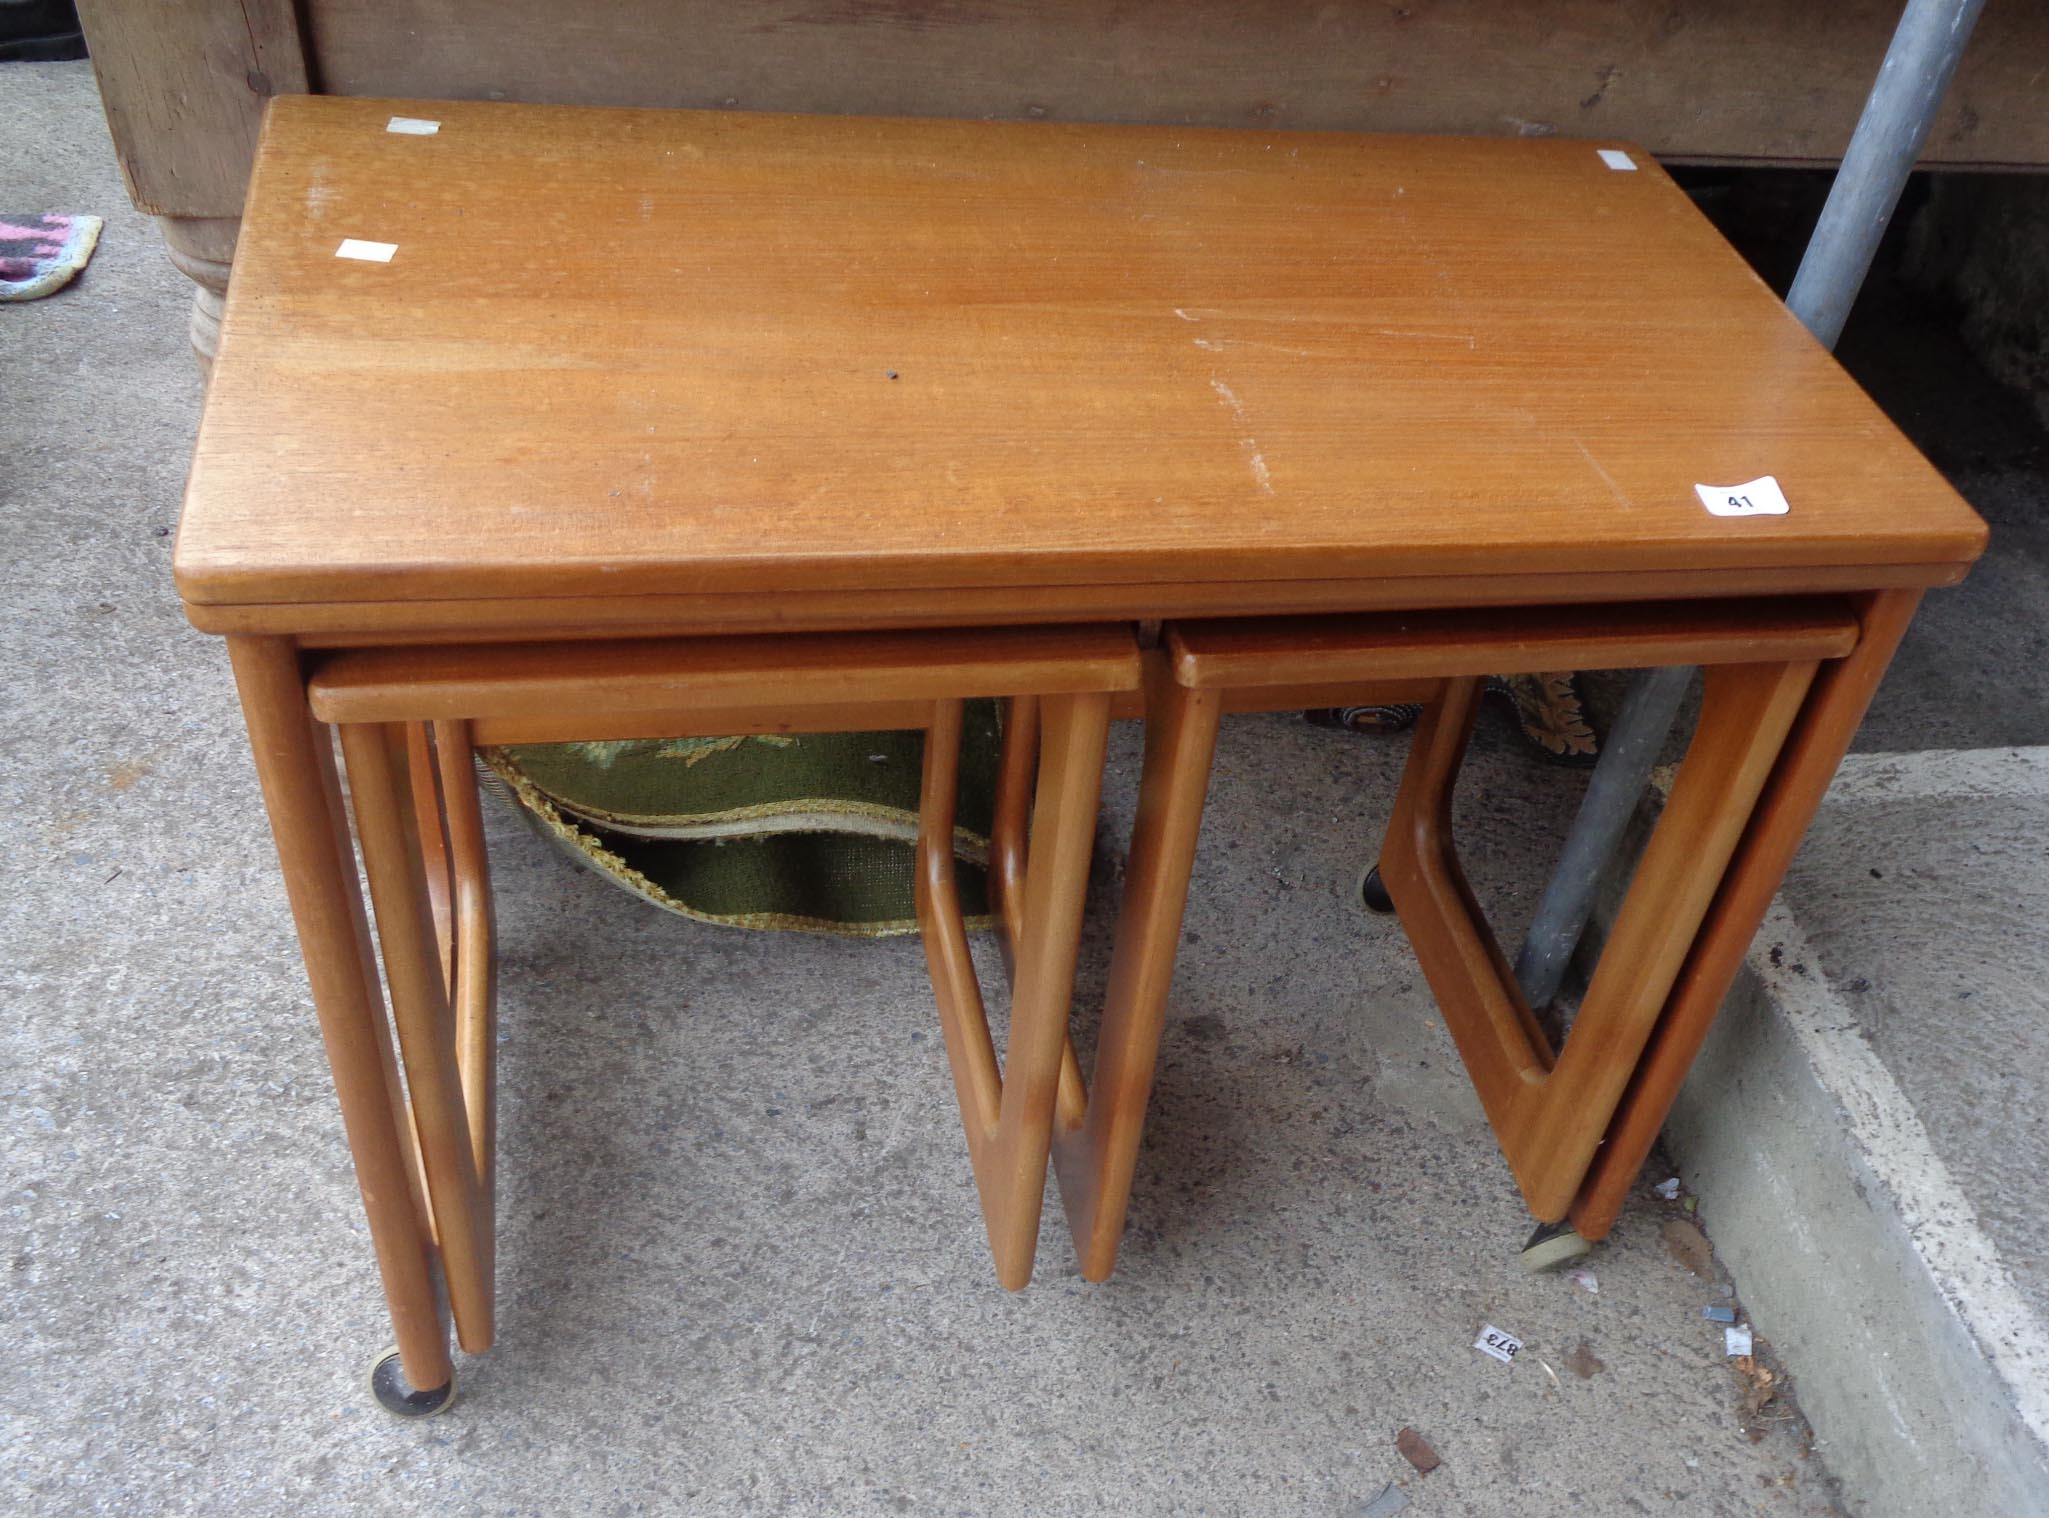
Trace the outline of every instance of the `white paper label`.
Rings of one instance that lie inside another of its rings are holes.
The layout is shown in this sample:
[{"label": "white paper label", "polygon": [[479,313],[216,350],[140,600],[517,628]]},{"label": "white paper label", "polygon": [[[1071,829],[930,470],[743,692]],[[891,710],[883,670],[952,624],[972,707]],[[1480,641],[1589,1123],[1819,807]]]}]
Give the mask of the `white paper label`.
[{"label": "white paper label", "polygon": [[1718,516],[1731,517],[1787,514],[1791,508],[1774,476],[1767,475],[1745,483],[1727,486],[1696,484],[1694,488],[1700,500],[1709,512]]},{"label": "white paper label", "polygon": [[1512,1364],[1523,1347],[1522,1341],[1514,1336],[1489,1325],[1484,1325],[1473,1347],[1505,1364]]},{"label": "white paper label", "polygon": [[1748,1325],[1733,1325],[1725,1328],[1725,1347],[1727,1357],[1745,1357],[1753,1354],[1754,1346],[1752,1328]]},{"label": "white paper label", "polygon": [[350,238],[343,241],[338,248],[335,256],[339,258],[382,263],[390,262],[398,245]]},{"label": "white paper label", "polygon": [[387,124],[386,132],[407,135],[436,135],[440,128],[440,122],[436,120],[398,116],[393,116]]},{"label": "white paper label", "polygon": [[1633,172],[1638,168],[1627,152],[1617,149],[1604,148],[1598,150],[1599,156],[1606,166],[1612,170]]}]

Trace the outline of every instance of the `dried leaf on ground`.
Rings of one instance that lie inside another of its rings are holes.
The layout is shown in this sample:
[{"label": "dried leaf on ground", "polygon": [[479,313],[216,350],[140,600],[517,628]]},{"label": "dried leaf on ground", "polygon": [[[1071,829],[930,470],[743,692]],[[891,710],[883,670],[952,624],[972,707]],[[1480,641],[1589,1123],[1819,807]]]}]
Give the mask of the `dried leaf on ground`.
[{"label": "dried leaf on ground", "polygon": [[1712,1246],[1706,1237],[1696,1225],[1683,1219],[1671,1219],[1661,1225],[1660,1236],[1669,1254],[1679,1263],[1703,1280],[1714,1281],[1717,1277]]},{"label": "dried leaf on ground", "polygon": [[1420,1474],[1426,1475],[1438,1468],[1442,1463],[1441,1459],[1426,1439],[1412,1427],[1402,1427],[1394,1439],[1398,1450]]},{"label": "dried leaf on ground", "polygon": [[1752,1356],[1739,1357],[1732,1362],[1746,1383],[1742,1406],[1746,1416],[1755,1417],[1778,1396],[1781,1378],[1776,1373]]}]

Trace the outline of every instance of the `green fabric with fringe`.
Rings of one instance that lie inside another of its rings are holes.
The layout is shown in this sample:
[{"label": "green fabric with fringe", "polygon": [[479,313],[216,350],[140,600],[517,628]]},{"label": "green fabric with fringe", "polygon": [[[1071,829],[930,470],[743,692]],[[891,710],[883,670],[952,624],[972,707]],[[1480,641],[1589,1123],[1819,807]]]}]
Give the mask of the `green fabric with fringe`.
[{"label": "green fabric with fringe", "polygon": [[[915,932],[915,845],[923,749],[920,732],[893,731],[598,742],[487,748],[482,758],[510,789],[540,831],[596,872],[657,905],[695,919],[737,926],[875,937]],[[987,917],[985,861],[1000,740],[995,702],[973,702],[965,715],[955,847],[963,908],[977,927]]]}]

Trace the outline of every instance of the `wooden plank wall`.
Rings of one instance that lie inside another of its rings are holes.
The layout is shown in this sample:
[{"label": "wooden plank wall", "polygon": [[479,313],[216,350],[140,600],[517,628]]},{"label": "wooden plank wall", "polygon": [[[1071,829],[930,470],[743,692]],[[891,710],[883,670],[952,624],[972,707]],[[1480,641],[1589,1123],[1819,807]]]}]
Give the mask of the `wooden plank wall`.
[{"label": "wooden plank wall", "polygon": [[226,218],[239,216],[264,102],[272,94],[306,92],[310,78],[293,0],[79,0],[79,10],[124,180],[137,207],[152,215]]},{"label": "wooden plank wall", "polygon": [[[1841,155],[1904,0],[1409,0],[1398,4],[1333,0],[615,0],[602,6],[545,0],[311,0],[307,12],[322,88],[333,92],[920,115],[992,116],[1431,133],[1552,133],[1637,140],[1665,159],[1827,163]],[[1992,0],[1927,151],[1931,162],[1978,165],[2049,164],[2049,5],[2039,0]]]},{"label": "wooden plank wall", "polygon": [[[80,0],[113,131],[137,204],[156,214],[187,218],[236,217],[263,98],[291,91],[585,103],[1067,119],[1401,132],[1558,134],[1638,141],[1666,160],[1825,164],[1840,154],[1883,53],[1902,0],[1209,0],[298,0]],[[1928,148],[1927,162],[1962,167],[2049,167],[2049,2],[1996,0],[1987,9]]]}]

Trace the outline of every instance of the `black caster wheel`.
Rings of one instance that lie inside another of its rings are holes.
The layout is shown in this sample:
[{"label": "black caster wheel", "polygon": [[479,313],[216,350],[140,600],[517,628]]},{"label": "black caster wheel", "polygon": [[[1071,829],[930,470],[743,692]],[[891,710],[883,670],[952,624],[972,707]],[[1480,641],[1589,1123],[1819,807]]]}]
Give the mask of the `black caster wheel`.
[{"label": "black caster wheel", "polygon": [[1567,1222],[1538,1225],[1521,1250],[1521,1259],[1525,1269],[1533,1274],[1555,1270],[1589,1254],[1594,1246]]},{"label": "black caster wheel", "polygon": [[1377,862],[1365,870],[1361,875],[1358,886],[1359,899],[1367,911],[1380,915],[1391,914],[1394,910],[1394,905],[1383,883]]},{"label": "black caster wheel", "polygon": [[394,1345],[377,1356],[369,1370],[369,1385],[375,1399],[385,1411],[401,1418],[415,1419],[429,1417],[445,1411],[455,1401],[456,1387],[453,1373],[448,1383],[440,1387],[426,1390],[415,1390],[406,1382],[398,1349]]}]

